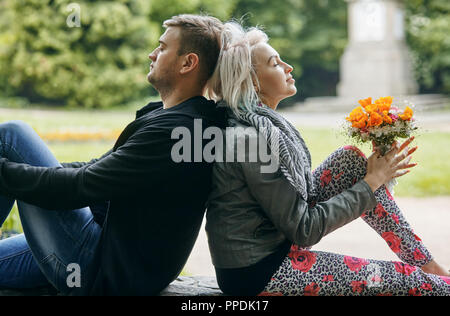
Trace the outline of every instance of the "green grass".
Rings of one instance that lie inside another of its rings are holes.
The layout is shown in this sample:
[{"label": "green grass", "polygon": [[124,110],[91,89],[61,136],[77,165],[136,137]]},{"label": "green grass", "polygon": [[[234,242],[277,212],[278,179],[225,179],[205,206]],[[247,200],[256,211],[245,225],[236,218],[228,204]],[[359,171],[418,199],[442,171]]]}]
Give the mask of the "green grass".
[{"label": "green grass", "polygon": [[[419,145],[419,149],[413,156],[413,160],[419,163],[418,167],[413,168],[411,173],[398,179],[399,183],[395,189],[396,196],[423,197],[427,196],[450,195],[450,132],[424,132],[416,137],[414,144]],[[51,132],[67,127],[93,127],[113,130],[118,129],[122,130],[126,125],[134,119],[136,109],[108,111],[90,111],[74,110],[66,111],[60,110],[0,109],[0,122],[16,119],[22,120],[28,123],[39,132]],[[328,129],[301,128],[301,132],[311,152],[313,169],[332,152],[343,145],[352,144],[349,140],[340,134],[338,130]],[[62,162],[79,161],[86,161],[100,156],[112,147],[115,140],[100,142],[96,141],[78,142],[49,142],[48,146],[58,160]],[[21,231],[16,207],[2,229],[14,228]],[[368,156],[370,152],[369,145],[361,148]]]},{"label": "green grass", "polygon": [[[414,146],[419,146],[418,150],[413,154],[412,162],[417,162],[418,166],[412,168],[410,173],[402,177],[398,178],[398,184],[395,188],[395,192],[396,196],[407,197],[419,197],[445,195],[450,195],[450,133],[446,132],[437,132],[424,132],[418,135],[412,144]],[[335,130],[302,128],[301,133],[311,152],[313,169],[319,165],[332,151],[341,146],[351,144],[352,142]],[[369,145],[358,146],[367,156],[370,155],[371,149]]]}]

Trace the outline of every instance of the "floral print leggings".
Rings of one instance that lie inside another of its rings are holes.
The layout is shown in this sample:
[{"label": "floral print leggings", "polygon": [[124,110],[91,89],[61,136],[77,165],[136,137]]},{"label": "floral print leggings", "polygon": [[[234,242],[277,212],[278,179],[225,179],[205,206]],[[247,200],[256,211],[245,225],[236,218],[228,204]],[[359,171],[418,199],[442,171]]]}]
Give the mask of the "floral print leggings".
[{"label": "floral print leggings", "polygon": [[[363,213],[362,219],[374,229],[387,243],[393,252],[399,257],[402,262],[395,262],[363,259],[337,254],[318,251],[312,251],[308,248],[301,248],[296,245],[292,245],[291,250],[260,295],[415,295],[450,295],[450,278],[425,273],[419,268],[431,261],[432,256],[407,222],[390,193],[384,185],[375,192],[375,196],[378,203],[376,207]],[[314,195],[309,204],[313,205],[318,201],[325,201],[350,187],[366,175],[367,160],[364,154],[357,148],[353,146],[346,146],[336,151],[325,160],[313,173],[314,183]]]}]

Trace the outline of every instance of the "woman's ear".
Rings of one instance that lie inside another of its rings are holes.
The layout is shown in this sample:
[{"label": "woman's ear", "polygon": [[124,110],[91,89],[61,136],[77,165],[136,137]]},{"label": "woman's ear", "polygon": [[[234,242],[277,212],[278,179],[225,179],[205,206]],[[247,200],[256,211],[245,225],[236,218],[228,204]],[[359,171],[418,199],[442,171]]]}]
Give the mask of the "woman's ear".
[{"label": "woman's ear", "polygon": [[180,74],[186,74],[192,71],[198,67],[199,65],[199,58],[197,54],[193,53],[189,53],[183,57],[182,64],[182,66],[180,70]]}]

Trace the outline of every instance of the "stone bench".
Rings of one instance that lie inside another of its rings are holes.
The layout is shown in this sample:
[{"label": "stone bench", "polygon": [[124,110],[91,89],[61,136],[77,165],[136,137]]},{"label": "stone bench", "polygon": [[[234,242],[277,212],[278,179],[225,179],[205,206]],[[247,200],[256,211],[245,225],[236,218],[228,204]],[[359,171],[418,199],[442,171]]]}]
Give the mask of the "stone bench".
[{"label": "stone bench", "polygon": [[[220,290],[214,277],[198,276],[179,276],[175,281],[170,284],[167,288],[160,293],[161,296],[222,296],[223,294]],[[14,290],[8,289],[0,290],[0,296],[53,296],[58,295],[56,289],[49,287],[44,288],[21,290]]]}]

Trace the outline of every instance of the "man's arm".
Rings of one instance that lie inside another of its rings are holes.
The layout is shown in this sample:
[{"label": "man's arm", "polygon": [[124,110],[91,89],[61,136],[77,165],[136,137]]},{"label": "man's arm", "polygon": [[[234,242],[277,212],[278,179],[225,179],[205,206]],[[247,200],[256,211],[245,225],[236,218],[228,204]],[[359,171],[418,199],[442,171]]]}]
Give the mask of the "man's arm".
[{"label": "man's arm", "polygon": [[104,154],[99,158],[97,158],[93,159],[88,162],[75,162],[61,163],[61,164],[63,168],[80,168],[86,165],[89,165],[95,163],[100,160],[112,153],[112,149],[109,150],[109,151]]},{"label": "man's arm", "polygon": [[79,168],[45,167],[36,167],[25,164],[11,162],[4,158],[0,158],[0,194],[48,209],[74,209],[90,205],[99,202],[143,196],[156,186],[167,185],[163,182],[170,182],[171,176],[177,173],[180,165],[173,162],[170,155],[172,147],[175,141],[171,139],[171,129],[154,127],[146,127],[129,138],[126,143],[105,157],[91,164],[87,164]]}]

